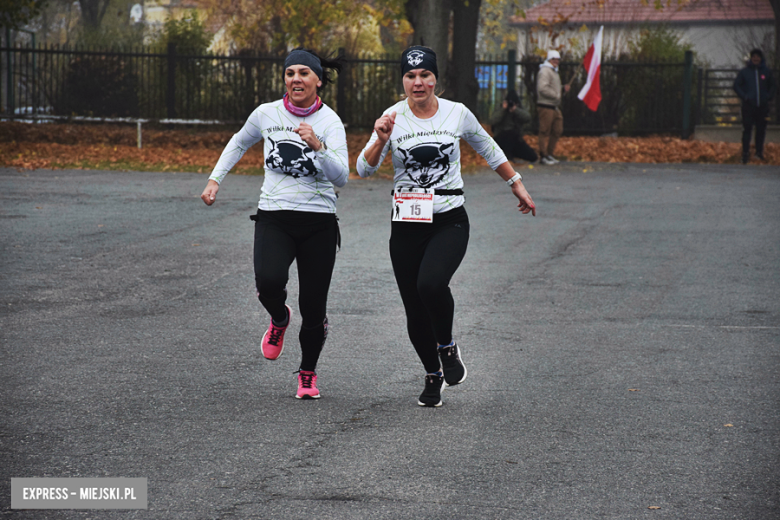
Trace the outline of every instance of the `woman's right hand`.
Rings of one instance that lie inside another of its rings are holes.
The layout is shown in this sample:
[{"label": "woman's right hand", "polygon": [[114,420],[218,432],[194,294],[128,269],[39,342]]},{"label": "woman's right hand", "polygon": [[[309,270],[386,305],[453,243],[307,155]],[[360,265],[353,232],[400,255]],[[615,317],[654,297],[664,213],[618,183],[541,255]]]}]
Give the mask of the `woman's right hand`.
[{"label": "woman's right hand", "polygon": [[535,218],[536,214],[536,207],[530,195],[522,183],[522,181],[517,181],[511,185],[512,191],[519,201],[518,206],[520,212],[524,214],[532,213]]},{"label": "woman's right hand", "polygon": [[396,111],[382,116],[376,120],[374,128],[377,138],[371,146],[364,150],[363,155],[367,162],[372,168],[377,166],[383,150],[393,131],[396,117]]},{"label": "woman's right hand", "polygon": [[209,180],[207,186],[201,195],[201,199],[203,200],[205,204],[209,206],[213,204],[216,198],[217,193],[219,189],[219,184],[213,180]]},{"label": "woman's right hand", "polygon": [[377,134],[378,140],[384,145],[390,137],[394,128],[396,112],[391,112],[393,113],[384,115],[375,122],[374,130]]}]

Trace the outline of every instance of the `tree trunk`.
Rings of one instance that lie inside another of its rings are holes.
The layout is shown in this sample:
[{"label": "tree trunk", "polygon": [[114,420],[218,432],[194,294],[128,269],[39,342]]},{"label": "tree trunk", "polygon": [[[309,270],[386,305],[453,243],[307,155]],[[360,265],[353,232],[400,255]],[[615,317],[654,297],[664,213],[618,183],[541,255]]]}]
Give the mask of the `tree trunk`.
[{"label": "tree trunk", "polygon": [[452,58],[448,70],[448,79],[447,84],[450,90],[450,98],[463,104],[474,113],[477,114],[477,100],[479,85],[475,76],[476,44],[479,21],[479,15],[481,0],[452,0],[454,20]]},{"label": "tree trunk", "polygon": [[771,5],[774,13],[775,19],[774,23],[775,27],[775,34],[774,57],[774,62],[773,64],[775,68],[780,67],[780,0],[770,0]]},{"label": "tree trunk", "polygon": [[774,34],[775,38],[774,47],[774,63],[770,65],[767,58],[767,65],[776,67],[780,66],[780,0],[768,0],[773,10],[774,16]]},{"label": "tree trunk", "polygon": [[448,90],[447,80],[449,22],[451,9],[450,0],[407,0],[406,5],[407,18],[414,29],[413,45],[424,45],[431,48],[436,52],[439,77],[439,83],[443,85],[445,90]]},{"label": "tree trunk", "polygon": [[82,21],[84,25],[90,28],[97,29],[100,25],[108,7],[110,0],[79,0],[79,3],[81,10]]}]

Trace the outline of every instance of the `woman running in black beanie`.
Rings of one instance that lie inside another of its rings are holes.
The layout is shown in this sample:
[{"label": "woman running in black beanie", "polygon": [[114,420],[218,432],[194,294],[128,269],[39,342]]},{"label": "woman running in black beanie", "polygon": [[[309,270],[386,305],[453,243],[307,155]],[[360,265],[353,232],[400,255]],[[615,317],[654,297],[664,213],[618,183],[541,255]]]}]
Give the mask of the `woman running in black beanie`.
[{"label": "woman running in black beanie", "polygon": [[435,93],[438,77],[436,54],[428,47],[414,46],[403,51],[401,66],[406,99],[388,108],[375,124],[373,134],[356,162],[360,177],[367,177],[377,170],[390,151],[395,172],[390,247],[391,260],[405,309],[410,339],[426,371],[425,388],[417,401],[420,406],[441,407],[441,391],[445,382],[450,386],[462,383],[468,375],[460,351],[452,336],[454,302],[448,284],[465,255],[469,237],[469,221],[464,207],[463,182],[461,175],[459,142],[461,137],[474,147],[507,184],[519,201],[518,208],[524,214],[535,213],[535,204],[523,185],[521,176],[515,172],[498,146],[464,105],[437,97]]}]

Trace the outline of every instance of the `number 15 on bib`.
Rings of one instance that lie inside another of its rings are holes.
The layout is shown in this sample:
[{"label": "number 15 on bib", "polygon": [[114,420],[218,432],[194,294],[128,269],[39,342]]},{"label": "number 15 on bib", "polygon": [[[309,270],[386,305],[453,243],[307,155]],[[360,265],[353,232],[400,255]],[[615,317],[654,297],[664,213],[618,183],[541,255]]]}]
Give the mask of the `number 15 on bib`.
[{"label": "number 15 on bib", "polygon": [[392,220],[397,221],[426,223],[431,223],[433,216],[433,193],[430,193],[423,189],[414,189],[407,191],[393,193],[393,207]]}]

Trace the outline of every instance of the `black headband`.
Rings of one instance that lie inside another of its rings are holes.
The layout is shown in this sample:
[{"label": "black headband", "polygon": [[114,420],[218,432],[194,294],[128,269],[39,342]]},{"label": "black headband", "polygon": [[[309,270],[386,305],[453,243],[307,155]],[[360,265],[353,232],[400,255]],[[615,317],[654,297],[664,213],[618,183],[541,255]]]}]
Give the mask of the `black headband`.
[{"label": "black headband", "polygon": [[311,53],[300,49],[292,51],[287,57],[285,61],[285,70],[292,65],[303,65],[309,67],[321,80],[323,77],[323,71],[320,59]]},{"label": "black headband", "polygon": [[438,80],[438,71],[435,51],[429,48],[422,46],[411,46],[402,53],[401,63],[402,75],[411,70],[420,68],[431,71]]}]

